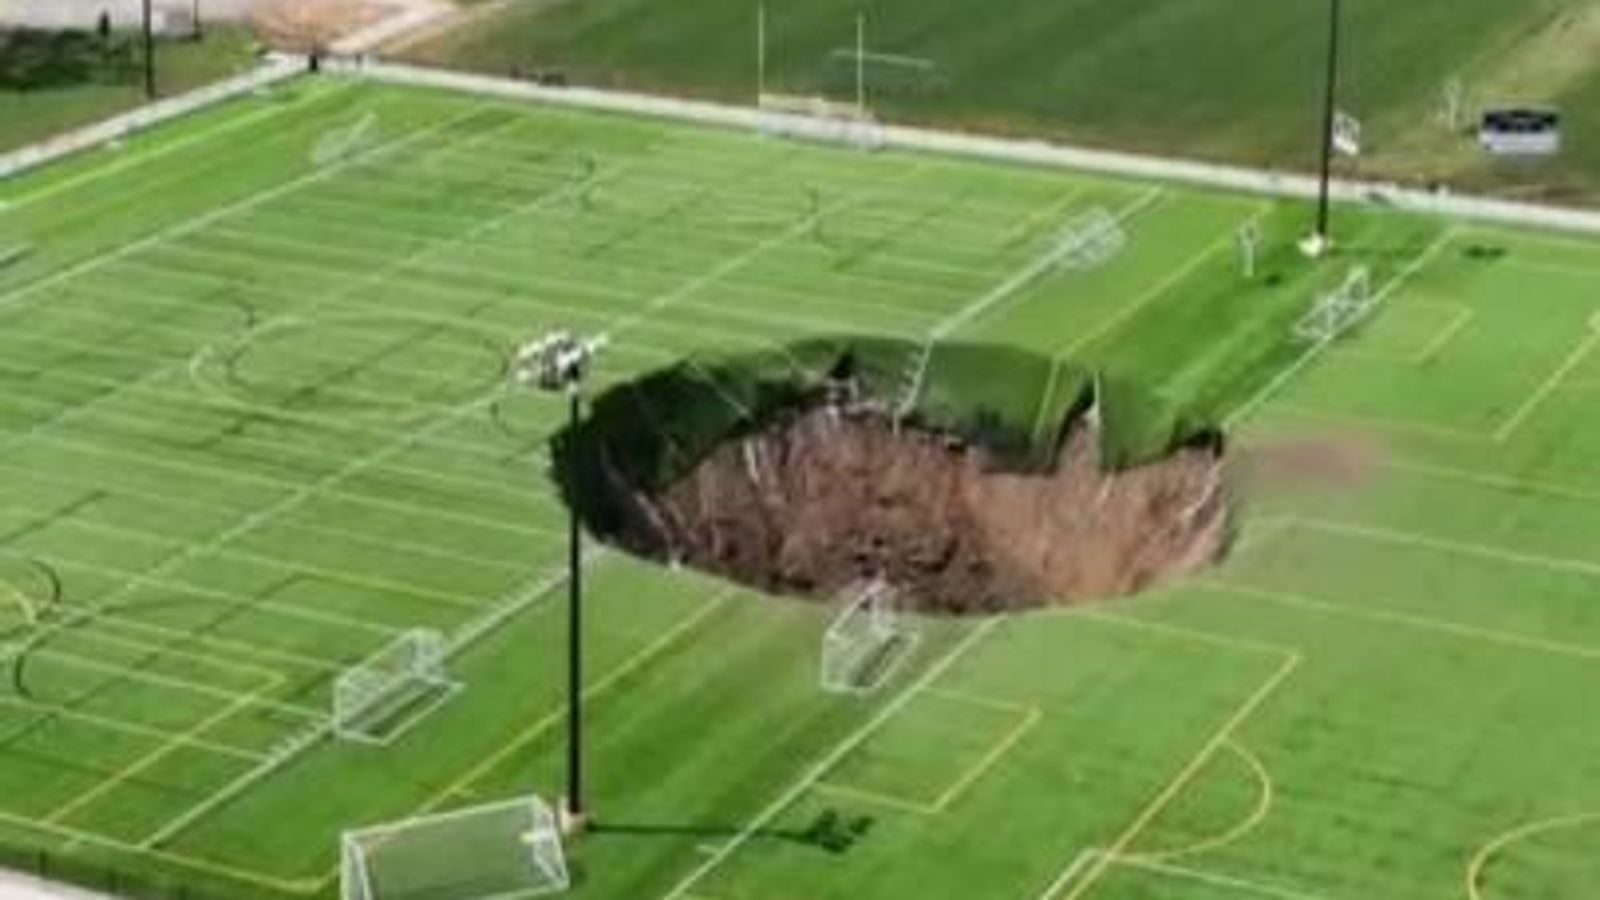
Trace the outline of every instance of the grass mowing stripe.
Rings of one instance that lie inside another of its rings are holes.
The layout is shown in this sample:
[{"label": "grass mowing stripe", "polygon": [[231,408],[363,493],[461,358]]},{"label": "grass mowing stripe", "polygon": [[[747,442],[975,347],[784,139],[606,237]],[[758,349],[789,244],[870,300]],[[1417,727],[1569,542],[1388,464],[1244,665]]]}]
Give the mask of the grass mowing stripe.
[{"label": "grass mowing stripe", "polygon": [[882,707],[872,718],[838,744],[826,755],[807,769],[797,782],[761,811],[733,836],[663,895],[662,900],[680,900],[689,895],[690,889],[719,866],[753,836],[824,778],[829,770],[867,740],[924,689],[931,685],[1000,623],[1000,619],[991,618],[973,627],[955,644],[932,664],[913,682]]},{"label": "grass mowing stripe", "polygon": [[480,109],[475,106],[441,122],[421,128],[401,138],[380,144],[346,159],[264,190],[232,203],[177,224],[147,237],[132,241],[49,275],[24,284],[0,295],[0,309],[5,309],[42,290],[103,267],[120,259],[178,237],[197,232],[213,223],[254,208],[309,185],[320,182],[350,166],[383,153],[392,153],[471,118]]}]

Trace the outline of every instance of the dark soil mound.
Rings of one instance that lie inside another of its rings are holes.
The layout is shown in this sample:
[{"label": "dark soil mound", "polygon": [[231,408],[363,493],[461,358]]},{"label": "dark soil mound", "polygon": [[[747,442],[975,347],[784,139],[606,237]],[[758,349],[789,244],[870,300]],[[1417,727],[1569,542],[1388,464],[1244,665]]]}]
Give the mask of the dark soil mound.
[{"label": "dark soil mound", "polygon": [[1225,548],[1229,512],[1218,447],[1180,447],[1160,461],[1115,472],[1102,466],[1095,417],[1078,421],[1060,442],[1055,465],[1038,472],[1007,471],[984,449],[949,434],[896,426],[881,409],[814,405],[777,418],[761,430],[729,439],[670,484],[653,492],[635,488],[611,472],[609,506],[622,512],[606,537],[651,558],[688,564],[770,591],[831,597],[866,578],[882,576],[912,605],[941,613],[982,613],[1135,592],[1163,578],[1195,569],[1217,558]]}]

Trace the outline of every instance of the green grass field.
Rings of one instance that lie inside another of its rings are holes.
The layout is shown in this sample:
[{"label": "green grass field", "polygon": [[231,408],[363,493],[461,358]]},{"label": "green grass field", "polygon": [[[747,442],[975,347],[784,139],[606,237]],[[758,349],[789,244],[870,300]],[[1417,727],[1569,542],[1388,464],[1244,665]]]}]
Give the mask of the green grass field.
[{"label": "green grass field", "polygon": [[[1003,16],[971,0],[808,0],[802,3],[768,1],[768,89],[854,97],[855,15],[865,12],[873,61],[866,70],[874,109],[890,118],[1007,133],[1042,134],[1115,148],[1208,157],[1300,171],[1316,167],[1328,4],[1314,0],[1045,0],[1016,4]],[[1594,200],[1600,185],[1600,125],[1589,112],[1600,75],[1600,5],[1591,0],[1412,2],[1348,0],[1342,106],[1366,120],[1366,157],[1350,172]],[[756,0],[719,0],[674,4],[601,1],[516,4],[411,51],[419,60],[497,74],[558,69],[580,82],[753,102],[756,89]],[[1450,79],[1460,79],[1472,108],[1514,101],[1562,106],[1569,114],[1568,153],[1555,165],[1496,167],[1482,158],[1472,140],[1439,124],[1445,88]]]},{"label": "green grass field", "polygon": [[[599,552],[588,559],[593,833],[572,847],[577,897],[722,900],[845,898],[1484,900],[1585,897],[1600,876],[1600,729],[1587,698],[1600,686],[1599,425],[1584,417],[1600,386],[1600,243],[1385,214],[1340,213],[1341,253],[1314,266],[1290,249],[1308,214],[1297,204],[929,156],[858,153],[632,119],[324,79],[295,83],[1,185],[0,239],[34,250],[0,273],[0,648],[0,843],[12,864],[106,885],[137,895],[243,898],[334,897],[340,830],[561,786],[564,511],[545,472],[545,437],[563,421],[563,403],[503,388],[505,357],[520,340],[557,325],[614,334],[598,378],[609,384],[692,355],[846,332],[917,338],[960,316],[956,338],[1003,342],[1106,369],[1237,426],[1236,454],[1307,436],[1356,460],[1337,482],[1266,473],[1250,484],[1233,557],[1207,576],[1118,602],[1003,619],[926,622],[914,656],[872,697],[843,699],[817,689],[817,652],[829,611]],[[466,687],[386,747],[328,739],[330,683],[341,669],[419,625],[457,638],[450,673]],[[1056,272],[963,317],[1048,248],[1060,223],[1095,205],[1124,214],[1129,246],[1101,269]],[[1304,368],[1289,326],[1354,264],[1373,266],[1382,314]],[[1268,278],[1241,280],[1234,231],[1252,218],[1266,229]],[[315,151],[371,113],[376,138],[318,168]],[[819,847],[814,826],[828,810],[867,826],[850,846]]]},{"label": "green grass field", "polygon": [[[0,151],[16,148],[135,107],[144,102],[142,80],[126,83],[99,83],[31,91],[0,90]],[[158,82],[161,93],[170,96],[233,75],[248,67],[253,58],[253,41],[247,29],[231,27],[209,28],[205,41],[163,41],[157,45]]]}]

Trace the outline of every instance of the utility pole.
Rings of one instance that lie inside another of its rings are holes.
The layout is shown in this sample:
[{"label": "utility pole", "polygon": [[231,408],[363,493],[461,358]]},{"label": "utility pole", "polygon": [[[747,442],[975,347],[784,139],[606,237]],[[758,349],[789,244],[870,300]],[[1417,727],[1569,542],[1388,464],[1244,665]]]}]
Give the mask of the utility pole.
[{"label": "utility pole", "polygon": [[145,97],[147,101],[153,101],[156,97],[156,86],[155,69],[152,0],[143,0],[142,12],[143,16],[144,76]]},{"label": "utility pole", "polygon": [[[581,831],[586,825],[588,812],[584,796],[583,731],[582,527],[576,498],[569,498],[568,591],[568,617],[567,792],[562,811],[564,830],[570,833]],[[582,415],[584,382],[594,358],[607,342],[605,336],[586,341],[563,330],[545,335],[519,349],[512,365],[514,378],[521,385],[533,384],[543,391],[567,393],[569,406],[569,435],[575,439]]]},{"label": "utility pole", "polygon": [[1319,256],[1331,245],[1330,200],[1335,120],[1337,112],[1342,14],[1342,0],[1329,0],[1329,16],[1327,66],[1321,142],[1321,173],[1316,228],[1306,247],[1308,255]]}]

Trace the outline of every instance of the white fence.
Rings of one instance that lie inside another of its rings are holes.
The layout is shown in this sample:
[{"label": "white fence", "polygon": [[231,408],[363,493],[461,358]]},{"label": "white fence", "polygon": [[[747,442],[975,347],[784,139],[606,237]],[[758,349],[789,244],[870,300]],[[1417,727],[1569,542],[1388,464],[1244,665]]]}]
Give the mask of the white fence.
[{"label": "white fence", "polygon": [[134,133],[278,82],[294,77],[305,70],[305,60],[299,57],[274,55],[268,58],[248,73],[158,101],[82,128],[64,133],[42,142],[30,145],[0,156],[0,181],[73,154],[123,138]]},{"label": "white fence", "polygon": [[[1276,196],[1310,198],[1318,192],[1318,181],[1310,176],[1193,161],[1068,146],[1041,141],[1025,141],[900,126],[883,127],[885,146],[1027,164],[1065,167],[1117,176],[1175,182]],[[580,87],[549,87],[521,81],[423,68],[400,64],[356,61],[333,67],[391,83],[425,86],[571,106],[754,130],[781,114],[755,108]],[[1344,202],[1520,226],[1530,226],[1600,234],[1600,212],[1505,201],[1467,195],[1404,188],[1390,183],[1340,180],[1332,185],[1335,198]]]}]

